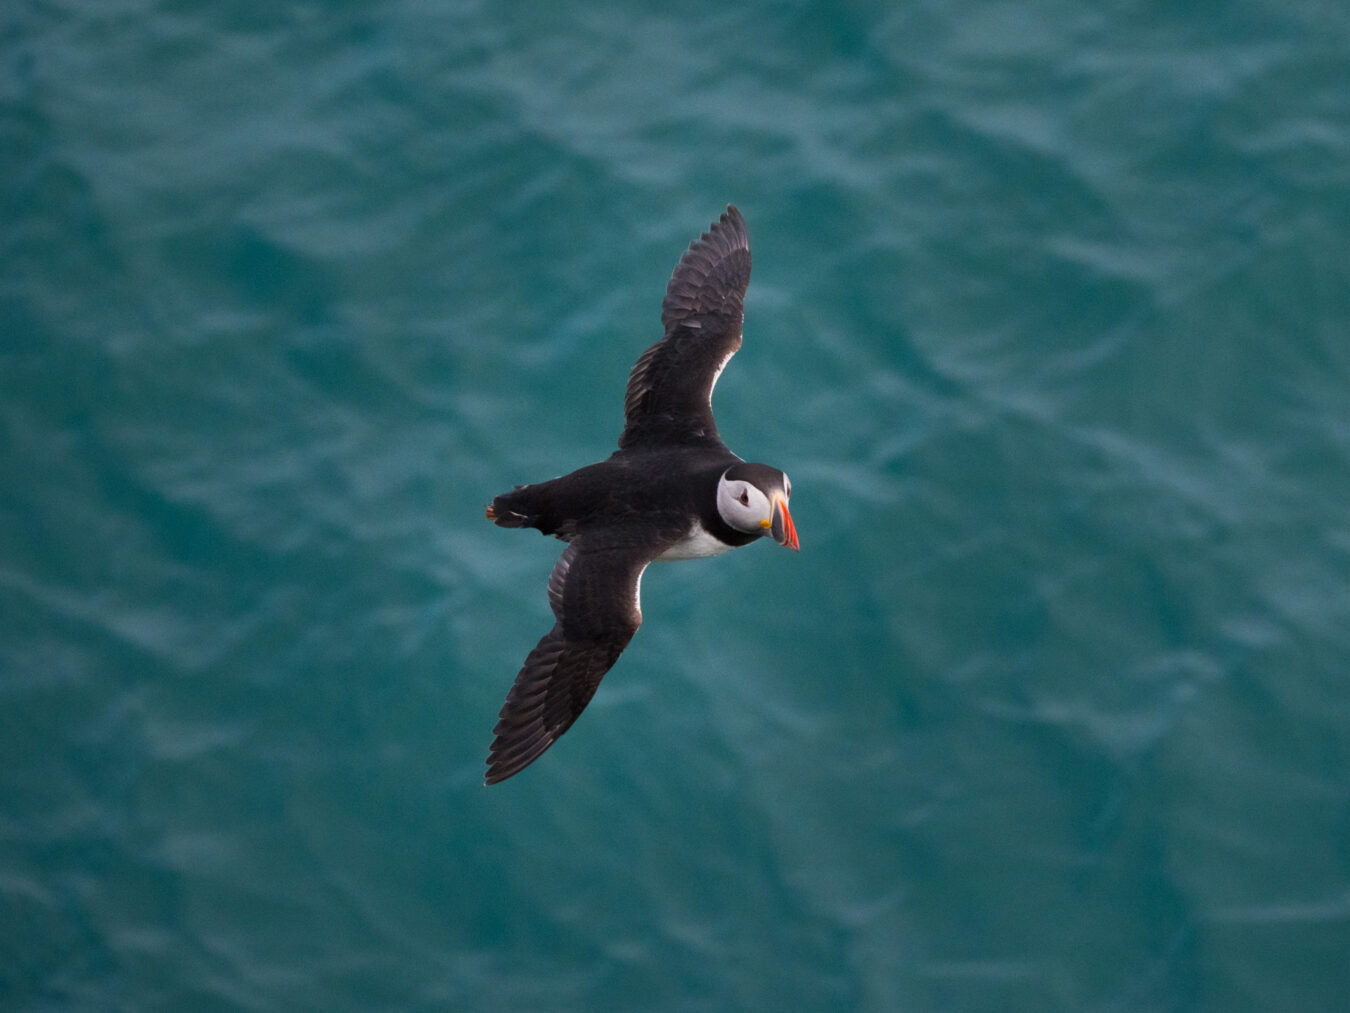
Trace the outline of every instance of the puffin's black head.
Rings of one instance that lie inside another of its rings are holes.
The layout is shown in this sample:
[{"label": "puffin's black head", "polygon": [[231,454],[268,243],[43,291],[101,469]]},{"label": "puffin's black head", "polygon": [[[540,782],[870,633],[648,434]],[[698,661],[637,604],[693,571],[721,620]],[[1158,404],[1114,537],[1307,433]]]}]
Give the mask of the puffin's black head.
[{"label": "puffin's black head", "polygon": [[720,516],[732,529],[749,534],[769,534],[780,544],[797,551],[799,547],[795,526],[787,507],[792,487],[787,475],[778,469],[756,463],[738,463],[725,471],[718,482],[717,505]]}]

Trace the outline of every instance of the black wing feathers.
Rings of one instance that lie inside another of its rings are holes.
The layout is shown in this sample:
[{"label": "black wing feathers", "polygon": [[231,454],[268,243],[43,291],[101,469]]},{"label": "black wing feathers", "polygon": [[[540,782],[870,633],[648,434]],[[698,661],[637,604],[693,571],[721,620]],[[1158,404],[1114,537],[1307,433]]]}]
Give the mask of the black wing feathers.
[{"label": "black wing feathers", "polygon": [[751,262],[745,219],[730,205],[717,222],[689,247],[672,275],[662,307],[664,337],[641,356],[630,374],[625,400],[625,429],[619,441],[620,447],[718,441],[710,403],[711,392],[720,370],[741,345],[744,294],[749,282]]},{"label": "black wing feathers", "polygon": [[697,240],[692,243],[672,275],[662,307],[662,323],[667,335],[681,323],[707,315],[733,317],[739,330],[742,301],[750,276],[749,241],[745,221],[737,209],[729,205],[727,211]]},{"label": "black wing feathers", "polygon": [[493,784],[508,778],[533,762],[570,727],[592,698],[604,674],[612,667],[640,625],[641,617],[637,604],[640,577],[651,555],[634,543],[599,542],[588,546],[585,535],[570,543],[553,570],[548,587],[549,601],[556,618],[555,625],[528,655],[500,713],[488,762],[487,784]]}]

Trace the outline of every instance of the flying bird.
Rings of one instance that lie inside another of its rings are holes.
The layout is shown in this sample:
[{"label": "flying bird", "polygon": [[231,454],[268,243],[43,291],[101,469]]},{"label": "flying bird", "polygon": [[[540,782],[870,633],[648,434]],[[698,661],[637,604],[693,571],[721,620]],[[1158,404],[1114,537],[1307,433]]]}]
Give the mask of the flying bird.
[{"label": "flying bird", "polygon": [[625,426],[611,457],[552,480],[518,487],[493,499],[486,518],[506,528],[531,527],[568,543],[548,579],[547,594],[556,623],[526,657],[500,713],[487,763],[486,784],[499,783],[530,765],[574,723],[641,624],[640,583],[650,562],[709,557],[767,536],[795,551],[800,545],[788,507],[792,483],[780,469],[744,461],[721,442],[714,421],[710,397],[720,373],[742,344],[743,302],[752,266],[746,227],[740,212],[731,206],[688,248],[670,278],[662,306],[663,337],[642,354],[631,371],[624,400]]}]

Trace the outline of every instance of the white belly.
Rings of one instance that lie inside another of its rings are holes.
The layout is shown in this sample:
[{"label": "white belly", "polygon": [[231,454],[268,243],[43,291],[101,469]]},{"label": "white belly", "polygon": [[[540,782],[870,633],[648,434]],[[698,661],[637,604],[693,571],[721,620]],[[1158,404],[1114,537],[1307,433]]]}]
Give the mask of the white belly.
[{"label": "white belly", "polygon": [[699,558],[719,554],[733,548],[706,531],[697,521],[683,539],[655,558],[656,561],[675,561]]}]

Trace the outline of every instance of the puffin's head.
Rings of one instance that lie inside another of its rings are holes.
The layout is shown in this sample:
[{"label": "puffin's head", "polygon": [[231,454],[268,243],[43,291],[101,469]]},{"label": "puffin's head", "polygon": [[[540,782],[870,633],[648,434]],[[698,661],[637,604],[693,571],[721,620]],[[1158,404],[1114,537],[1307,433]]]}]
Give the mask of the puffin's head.
[{"label": "puffin's head", "polygon": [[739,463],[725,470],[718,483],[717,505],[720,516],[732,529],[749,534],[769,534],[780,544],[797,551],[799,547],[795,527],[787,507],[792,486],[785,472],[762,464]]}]

